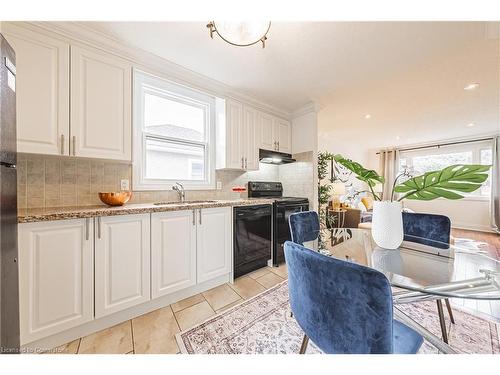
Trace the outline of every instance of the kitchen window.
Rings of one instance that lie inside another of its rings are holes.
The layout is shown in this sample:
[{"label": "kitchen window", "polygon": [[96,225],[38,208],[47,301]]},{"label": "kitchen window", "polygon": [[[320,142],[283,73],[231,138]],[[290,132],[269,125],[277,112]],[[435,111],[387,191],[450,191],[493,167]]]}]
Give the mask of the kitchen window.
[{"label": "kitchen window", "polygon": [[[454,164],[473,164],[492,165],[492,143],[489,141],[479,141],[477,142],[466,142],[458,144],[436,147],[430,147],[416,150],[400,151],[399,158],[399,168],[401,172],[408,167],[412,175],[417,176],[432,171],[441,169]],[[461,193],[465,198],[480,199],[489,199],[491,190],[491,178],[487,179],[481,188],[471,193]]]},{"label": "kitchen window", "polygon": [[188,189],[214,189],[215,160],[214,135],[215,127],[215,97],[205,93],[138,71],[134,71],[134,142],[133,185],[135,190],[159,190],[170,189],[175,182],[180,182]]}]

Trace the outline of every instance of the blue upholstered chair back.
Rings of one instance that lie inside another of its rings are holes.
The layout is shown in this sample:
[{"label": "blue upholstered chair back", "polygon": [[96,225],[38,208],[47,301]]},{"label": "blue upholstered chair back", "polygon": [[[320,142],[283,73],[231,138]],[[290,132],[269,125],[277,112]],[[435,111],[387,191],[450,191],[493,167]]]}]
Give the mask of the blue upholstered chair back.
[{"label": "blue upholstered chair back", "polygon": [[288,273],[288,279],[291,308],[298,323],[308,337],[323,351],[327,353],[393,353],[393,317],[392,294],[389,282],[383,274],[375,270],[356,264],[324,256],[295,243],[288,241],[284,244]]},{"label": "blue upholstered chair back", "polygon": [[447,216],[421,213],[409,213],[403,212],[404,240],[445,249],[449,248],[450,238],[451,224],[450,220]]},{"label": "blue upholstered chair back", "polygon": [[320,229],[319,218],[317,212],[313,211],[306,211],[304,212],[294,213],[289,216],[289,224],[291,236],[292,241],[299,244],[317,239],[318,233]]}]

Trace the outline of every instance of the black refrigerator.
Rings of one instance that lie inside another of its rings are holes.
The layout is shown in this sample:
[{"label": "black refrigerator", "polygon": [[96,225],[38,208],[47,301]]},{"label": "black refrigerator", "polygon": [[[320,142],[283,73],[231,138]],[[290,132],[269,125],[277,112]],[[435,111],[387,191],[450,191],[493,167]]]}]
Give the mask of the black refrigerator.
[{"label": "black refrigerator", "polygon": [[17,223],[17,178],[16,165],[17,157],[16,134],[16,76],[15,53],[4,37],[0,34],[0,168],[0,313],[0,353],[15,353],[19,351],[19,297],[18,274]]}]

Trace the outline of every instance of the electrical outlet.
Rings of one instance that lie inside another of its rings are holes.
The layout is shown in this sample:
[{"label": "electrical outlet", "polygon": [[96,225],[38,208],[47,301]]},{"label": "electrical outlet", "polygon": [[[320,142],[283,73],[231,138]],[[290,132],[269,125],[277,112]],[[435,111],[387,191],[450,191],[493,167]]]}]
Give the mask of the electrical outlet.
[{"label": "electrical outlet", "polygon": [[130,188],[129,184],[129,180],[127,179],[122,179],[120,184],[121,190],[126,191],[128,191]]},{"label": "electrical outlet", "polygon": [[223,189],[222,188],[222,183],[221,181],[217,181],[216,185],[216,189],[219,190]]}]

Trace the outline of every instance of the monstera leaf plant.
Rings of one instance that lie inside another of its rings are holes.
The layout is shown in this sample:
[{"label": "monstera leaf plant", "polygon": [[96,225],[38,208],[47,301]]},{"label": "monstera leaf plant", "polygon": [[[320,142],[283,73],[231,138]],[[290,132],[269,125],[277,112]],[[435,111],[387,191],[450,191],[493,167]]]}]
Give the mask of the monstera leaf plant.
[{"label": "monstera leaf plant", "polygon": [[464,197],[459,193],[469,193],[479,189],[488,177],[488,172],[491,166],[487,165],[452,165],[441,170],[428,172],[423,175],[411,178],[400,184],[394,187],[394,192],[403,194],[399,200],[407,199],[422,200],[432,200],[437,198],[456,199],[460,199]]},{"label": "monstera leaf plant", "polygon": [[[384,249],[398,249],[404,238],[402,207],[401,201],[405,199],[422,200],[429,201],[437,198],[460,199],[464,197],[461,193],[469,193],[479,189],[488,177],[489,165],[451,165],[441,170],[428,172],[422,175],[414,177],[406,170],[394,179],[389,199],[384,196],[384,202],[374,191],[373,187],[378,183],[385,183],[384,179],[376,171],[367,169],[358,163],[345,158],[341,155],[335,155],[333,160],[356,174],[357,178],[367,184],[376,201],[374,204],[371,231],[373,239],[378,246]],[[403,183],[397,183],[403,177],[408,177]],[[398,199],[394,200],[396,192],[401,195]]]},{"label": "monstera leaf plant", "polygon": [[[456,199],[460,199],[464,197],[461,193],[470,193],[480,188],[483,183],[487,180],[490,165],[451,165],[441,170],[428,172],[420,176],[412,177],[405,171],[397,176],[393,184],[390,200],[393,201],[395,193],[400,193],[399,201],[404,199],[421,200],[432,200],[437,198]],[[367,184],[375,200],[382,200],[374,191],[373,188],[377,183],[385,183],[384,178],[375,171],[364,168],[361,164],[345,158],[342,155],[338,154],[333,157],[335,161],[353,172],[357,178]],[[398,180],[403,176],[410,177],[405,181],[398,185]]]}]

